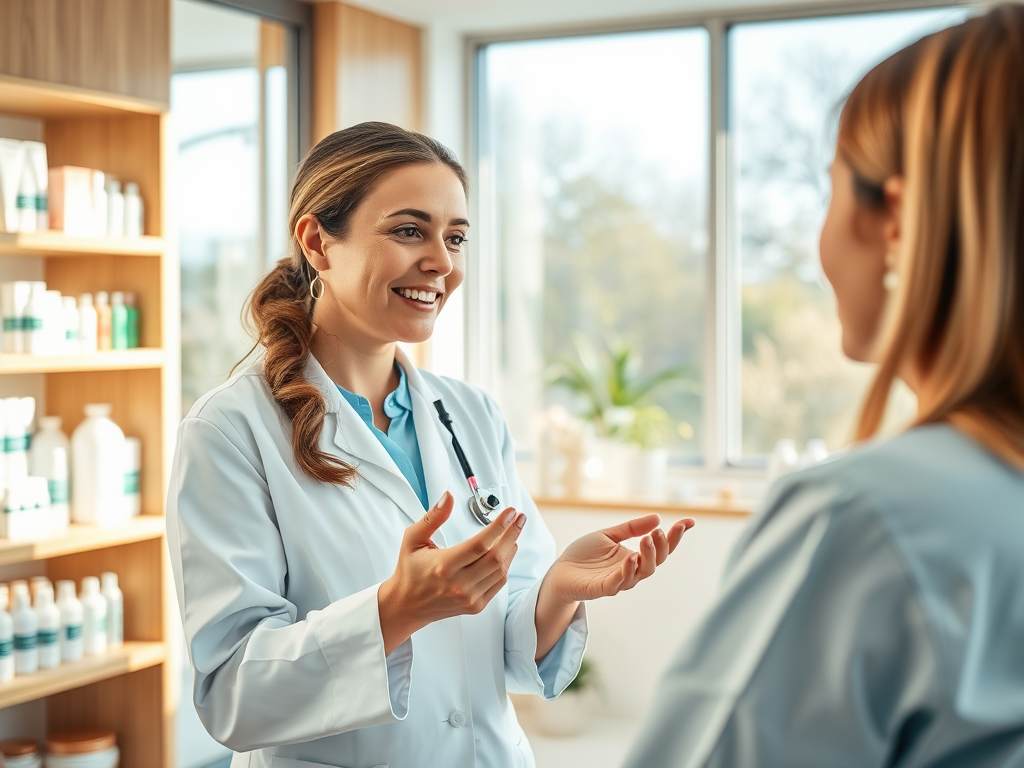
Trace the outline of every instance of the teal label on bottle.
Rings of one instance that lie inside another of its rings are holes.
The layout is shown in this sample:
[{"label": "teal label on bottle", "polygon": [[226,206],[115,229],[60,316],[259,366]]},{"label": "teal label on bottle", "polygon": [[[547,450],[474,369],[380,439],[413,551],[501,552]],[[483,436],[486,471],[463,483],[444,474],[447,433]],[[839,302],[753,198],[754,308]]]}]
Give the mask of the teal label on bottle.
[{"label": "teal label on bottle", "polygon": [[4,437],[4,451],[10,453],[28,451],[30,446],[30,436],[24,435],[22,436]]},{"label": "teal label on bottle", "polygon": [[22,318],[22,330],[29,331],[39,331],[43,329],[43,319],[35,317],[26,317],[28,316]]},{"label": "teal label on bottle", "polygon": [[66,480],[48,480],[48,487],[51,505],[64,504],[69,503],[69,482]]},{"label": "teal label on bottle", "polygon": [[69,625],[65,627],[65,639],[69,641],[80,639],[83,633],[82,625]]},{"label": "teal label on bottle", "polygon": [[46,195],[37,195],[35,198],[35,207],[37,211],[42,212],[48,212],[48,199]]},{"label": "teal label on bottle", "polygon": [[78,336],[77,331],[71,329],[67,329],[65,335],[66,340],[71,341],[75,340]]},{"label": "teal label on bottle", "polygon": [[58,630],[40,630],[37,634],[37,641],[39,646],[50,646],[55,644],[58,642],[59,632]]},{"label": "teal label on bottle", "polygon": [[9,317],[3,317],[3,330],[6,332],[16,332],[22,330],[21,318],[17,317]]},{"label": "teal label on bottle", "polygon": [[103,617],[102,619],[98,620],[96,626],[96,630],[97,634],[106,634],[107,630],[107,618]]},{"label": "teal label on bottle", "polygon": [[27,209],[36,210],[36,196],[34,195],[19,194],[16,198],[16,207],[19,209]]},{"label": "teal label on bottle", "polygon": [[14,647],[15,651],[29,651],[35,649],[37,646],[37,635],[33,634],[31,635],[15,635],[14,640]]},{"label": "teal label on bottle", "polygon": [[14,644],[13,640],[5,640],[0,642],[0,658],[6,658],[11,656],[13,652]]},{"label": "teal label on bottle", "polygon": [[139,495],[140,489],[140,472],[137,471],[133,472],[125,473],[124,478],[124,495],[129,496]]}]

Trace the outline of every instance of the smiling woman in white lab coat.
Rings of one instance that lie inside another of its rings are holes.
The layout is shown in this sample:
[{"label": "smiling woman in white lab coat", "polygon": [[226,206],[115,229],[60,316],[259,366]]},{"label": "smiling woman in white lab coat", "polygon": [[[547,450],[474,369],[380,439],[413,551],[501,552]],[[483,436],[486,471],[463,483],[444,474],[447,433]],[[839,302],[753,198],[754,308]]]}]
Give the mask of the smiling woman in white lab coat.
[{"label": "smiling woman in white lab coat", "polygon": [[[441,308],[463,279],[467,175],[448,150],[425,136],[370,122],[333,134],[315,147],[297,172],[290,211],[292,250],[255,290],[249,309],[262,351],[258,361],[197,402],[181,425],[169,492],[168,537],[179,602],[195,676],[194,700],[201,719],[213,737],[237,752],[231,765],[276,768],[424,766],[517,768],[534,762],[507,695],[511,691],[556,697],[578,672],[587,639],[584,600],[613,595],[648,577],[675,548],[690,520],[662,532],[654,515],[581,538],[556,559],[551,537],[517,476],[509,432],[495,404],[480,389],[418,371],[395,343],[426,341]],[[485,527],[470,511],[471,488],[434,402],[441,401],[480,486],[502,502]],[[641,535],[638,553],[619,543]]]}]

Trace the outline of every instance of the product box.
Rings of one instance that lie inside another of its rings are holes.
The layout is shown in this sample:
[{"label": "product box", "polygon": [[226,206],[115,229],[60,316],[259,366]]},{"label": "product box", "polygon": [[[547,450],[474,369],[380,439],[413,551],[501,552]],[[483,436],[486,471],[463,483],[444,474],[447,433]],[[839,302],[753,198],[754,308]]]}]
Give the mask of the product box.
[{"label": "product box", "polygon": [[[49,169],[49,224],[51,229],[64,231],[67,235],[84,236],[96,236],[104,233],[106,226],[106,215],[105,204],[99,212],[95,195],[95,178],[98,173],[101,180],[104,174],[91,169],[73,166],[61,166]],[[102,216],[102,226],[98,226],[100,212]]]},{"label": "product box", "polygon": [[18,196],[22,181],[22,174],[26,161],[26,154],[23,142],[14,139],[0,138],[0,232],[19,232],[20,218],[18,206]]}]

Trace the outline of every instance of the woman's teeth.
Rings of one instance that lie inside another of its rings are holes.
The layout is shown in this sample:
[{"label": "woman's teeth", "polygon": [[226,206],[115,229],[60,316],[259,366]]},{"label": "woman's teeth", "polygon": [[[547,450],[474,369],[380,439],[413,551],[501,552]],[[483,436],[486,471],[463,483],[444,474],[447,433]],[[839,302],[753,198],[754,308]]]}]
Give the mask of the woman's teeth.
[{"label": "woman's teeth", "polygon": [[435,303],[438,294],[435,292],[412,290],[413,289],[399,289],[399,294],[406,298],[424,303],[429,304]]}]

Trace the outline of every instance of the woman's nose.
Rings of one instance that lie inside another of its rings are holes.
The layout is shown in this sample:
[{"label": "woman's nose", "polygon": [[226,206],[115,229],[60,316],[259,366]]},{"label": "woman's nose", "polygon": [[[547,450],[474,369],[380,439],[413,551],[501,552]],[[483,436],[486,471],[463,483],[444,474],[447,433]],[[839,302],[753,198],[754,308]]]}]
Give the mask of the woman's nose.
[{"label": "woman's nose", "polygon": [[431,241],[429,248],[423,257],[420,264],[420,268],[425,272],[433,273],[445,276],[452,272],[454,266],[454,262],[445,242],[441,241]]}]

